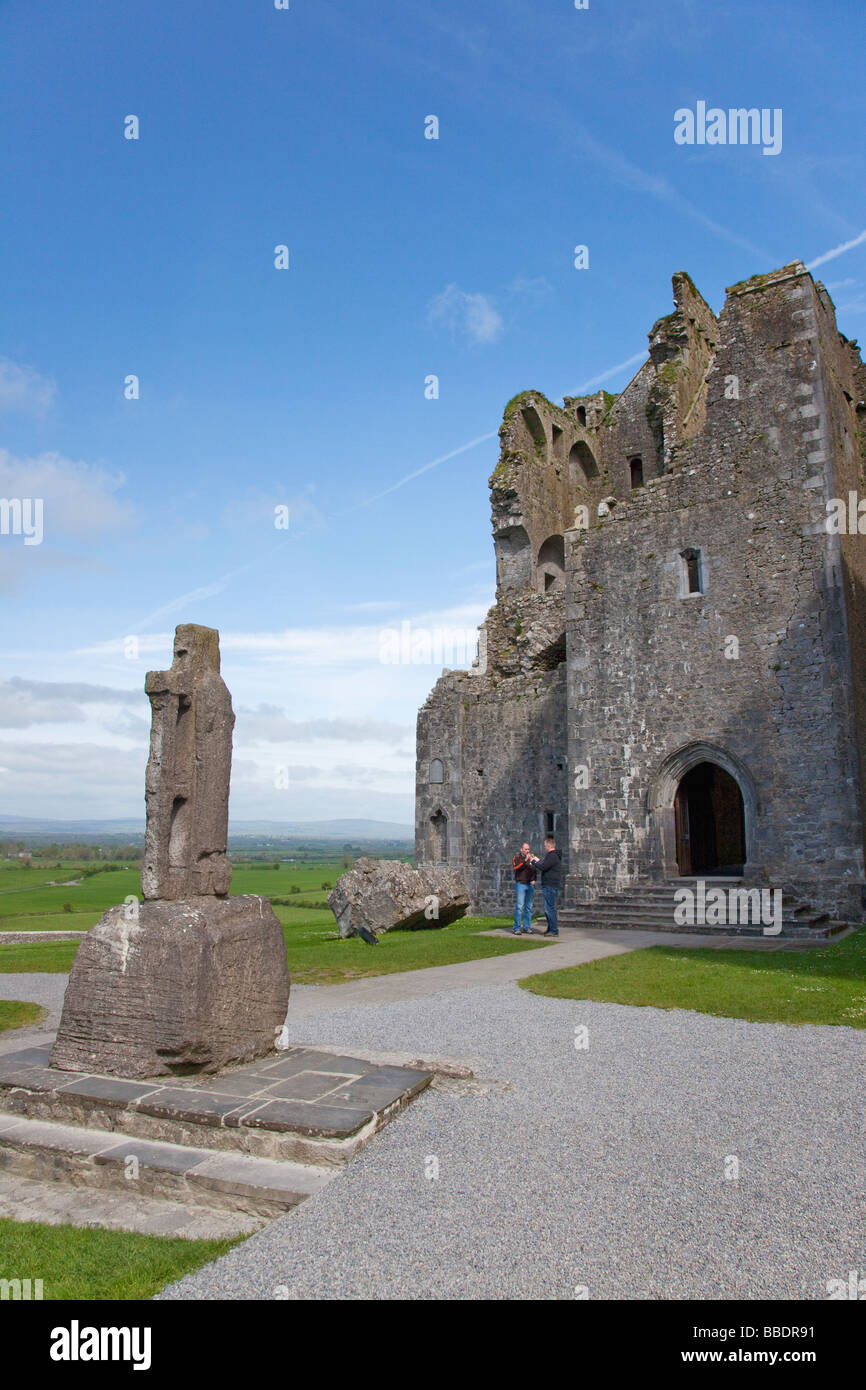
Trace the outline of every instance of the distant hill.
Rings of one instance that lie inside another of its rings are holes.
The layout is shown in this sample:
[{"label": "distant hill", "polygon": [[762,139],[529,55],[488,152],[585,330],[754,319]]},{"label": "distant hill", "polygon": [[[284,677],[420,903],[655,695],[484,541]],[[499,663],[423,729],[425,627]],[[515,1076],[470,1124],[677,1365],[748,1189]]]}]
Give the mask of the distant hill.
[{"label": "distant hill", "polygon": [[273,834],[281,836],[304,837],[345,841],[369,840],[414,840],[414,827],[385,821],[358,819],[332,820],[306,822],[246,821],[230,822],[229,835],[234,836]]},{"label": "distant hill", "polygon": [[[414,841],[414,827],[383,821],[360,819],[331,820],[302,822],[260,821],[234,821],[230,823],[229,834],[231,838],[272,836],[348,842],[393,841]],[[39,835],[58,836],[72,840],[95,836],[116,836],[139,837],[144,835],[144,821],[131,819],[65,821],[0,815],[0,839],[18,835]]]}]

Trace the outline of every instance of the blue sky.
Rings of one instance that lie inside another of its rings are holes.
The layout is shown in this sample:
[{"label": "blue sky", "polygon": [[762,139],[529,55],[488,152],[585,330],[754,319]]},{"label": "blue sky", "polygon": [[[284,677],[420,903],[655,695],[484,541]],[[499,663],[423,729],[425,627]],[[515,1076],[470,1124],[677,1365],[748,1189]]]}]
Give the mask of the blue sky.
[{"label": "blue sky", "polygon": [[[0,319],[0,497],[43,497],[45,536],[39,547],[0,534],[0,814],[73,817],[141,814],[149,711],[142,689],[145,670],[168,664],[174,624],[191,620],[221,629],[224,670],[238,713],[232,807],[234,818],[411,817],[415,713],[441,668],[380,661],[383,631],[401,624],[472,632],[494,597],[487,480],[497,458],[496,430],[507,398],[532,386],[555,398],[602,384],[618,391],[636,370],[653,320],[671,309],[670,274],[685,268],[717,311],[727,284],[800,257],[810,263],[864,232],[864,14],[856,0],[714,3],[698,0],[524,0],[293,1],[285,12],[268,0],[153,0],[146,6],[88,1],[38,14],[27,0],[0,0],[3,315]],[[674,111],[697,104],[782,109],[783,147],[676,145]],[[857,337],[866,313],[866,239],[815,269],[831,289],[843,333]],[[290,507],[289,532],[274,530],[275,506]],[[573,269],[574,245],[589,246],[589,269]],[[140,139],[123,138],[127,115],[139,116]],[[127,375],[140,377],[140,399],[124,399]],[[274,268],[275,246],[289,246],[289,270]],[[439,117],[439,140],[424,139],[427,116]],[[439,399],[424,398],[428,375],[439,376]]]}]

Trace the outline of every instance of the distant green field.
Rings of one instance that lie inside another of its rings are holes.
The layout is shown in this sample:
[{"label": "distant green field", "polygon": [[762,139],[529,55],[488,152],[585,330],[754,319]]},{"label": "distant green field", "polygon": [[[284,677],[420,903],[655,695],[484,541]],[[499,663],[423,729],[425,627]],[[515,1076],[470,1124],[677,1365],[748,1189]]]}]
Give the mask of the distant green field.
[{"label": "distant green field", "polygon": [[67,973],[70,969],[78,948],[78,941],[58,942],[47,941],[22,944],[0,945],[0,973]]},{"label": "distant green field", "polygon": [[[283,926],[290,972],[295,983],[325,984],[494,956],[543,946],[540,940],[489,938],[478,933],[505,922],[490,918],[464,919],[448,927],[386,933],[373,948],[358,938],[341,940],[322,884],[334,884],[345,868],[341,857],[328,861],[281,863],[279,868],[244,865],[234,867],[232,894],[254,893],[273,899],[275,912]],[[47,887],[47,879],[74,876],[75,865],[65,865],[66,872],[40,867],[7,869],[0,862],[0,943],[4,931],[90,929],[108,907],[121,903],[129,895],[140,896],[139,868],[94,874],[76,886]],[[69,971],[78,947],[78,942],[40,942],[0,946],[0,973]],[[73,903],[73,912],[63,912],[64,901]]]},{"label": "distant green field", "polygon": [[[41,867],[28,870],[6,869],[0,866],[0,930],[8,917],[26,915],[63,914],[64,903],[70,902],[74,911],[96,912],[97,916],[108,907],[121,902],[128,896],[140,894],[140,870],[136,868],[100,873],[84,878],[80,867],[68,866],[62,871]],[[77,883],[58,882],[56,886],[50,886],[50,880],[80,879]]]},{"label": "distant green field", "polygon": [[76,912],[70,913],[42,913],[38,915],[24,915],[8,917],[0,917],[0,935],[4,932],[29,932],[39,930],[57,931],[78,930],[89,930],[102,916],[102,911]]},{"label": "distant green field", "polygon": [[[94,865],[65,864],[61,870],[41,865],[25,869],[14,861],[0,861],[0,931],[89,929],[108,908],[122,902],[129,896],[141,896],[140,866],[114,871],[102,871],[83,878],[83,870]],[[326,883],[334,885],[345,868],[339,856],[332,860],[282,863],[277,870],[267,866],[234,866],[231,893],[245,894],[250,893],[271,897],[297,897],[298,904],[323,903],[328,891],[321,886]],[[77,883],[62,882],[50,887],[50,880],[80,879]],[[72,911],[63,911],[66,903],[71,905]]]}]

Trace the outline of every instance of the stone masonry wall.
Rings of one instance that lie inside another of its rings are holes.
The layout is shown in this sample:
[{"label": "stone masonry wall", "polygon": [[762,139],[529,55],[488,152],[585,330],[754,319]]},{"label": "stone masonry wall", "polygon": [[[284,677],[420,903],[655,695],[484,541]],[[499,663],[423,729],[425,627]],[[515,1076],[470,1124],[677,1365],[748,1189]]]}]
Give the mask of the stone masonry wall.
[{"label": "stone masonry wall", "polygon": [[[827,500],[866,492],[866,372],[855,345],[839,335],[830,298],[798,262],[731,288],[718,320],[684,272],[673,276],[675,309],[652,326],[648,359],[618,398],[602,391],[555,404],[535,390],[509,401],[500,433],[501,458],[490,481],[497,598],[482,628],[477,669],[443,674],[418,716],[416,858],[420,865],[440,856],[436,827],[447,817],[446,861],[464,871],[475,911],[508,911],[512,899],[510,857],[522,838],[538,847],[550,813],[569,869],[565,903],[585,901],[635,883],[677,876],[674,800],[679,781],[697,761],[714,761],[734,776],[743,794],[747,836],[746,878],[796,893],[835,914],[854,919],[862,906],[864,852],[860,786],[866,785],[866,536],[828,533]],[[686,553],[699,552],[700,591],[690,594]],[[632,486],[631,460],[640,458],[644,485]],[[442,783],[428,780],[434,759],[443,763]]]},{"label": "stone masonry wall", "polygon": [[[540,853],[548,815],[552,813],[555,834],[567,860],[568,830],[568,791],[566,757],[565,680],[563,664],[556,671],[520,676],[502,682],[456,672],[442,677],[419,715],[416,844],[417,863],[430,862],[431,844],[430,819],[441,807],[456,830],[449,837],[449,862],[462,867],[471,898],[470,912],[507,913],[513,908],[511,857],[525,838]],[[432,759],[443,760],[447,781],[441,785],[429,783],[429,766]]]},{"label": "stone masonry wall", "polygon": [[[673,450],[670,474],[653,481],[586,532],[567,537],[570,768],[589,767],[589,786],[571,789],[571,897],[580,899],[670,872],[670,783],[665,767],[692,744],[714,750],[739,780],[746,800],[749,875],[803,892],[819,905],[854,901],[863,874],[851,679],[839,569],[824,524],[823,434],[832,406],[822,399],[811,281],[800,266],[733,289],[721,317],[719,348],[709,377],[705,428]],[[683,549],[700,549],[705,593],[684,597]]]}]

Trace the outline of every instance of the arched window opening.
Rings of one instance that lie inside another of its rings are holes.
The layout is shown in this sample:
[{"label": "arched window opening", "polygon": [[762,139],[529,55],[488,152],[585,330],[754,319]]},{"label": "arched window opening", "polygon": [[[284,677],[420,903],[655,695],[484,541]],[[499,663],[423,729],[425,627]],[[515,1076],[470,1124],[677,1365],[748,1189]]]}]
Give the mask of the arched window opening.
[{"label": "arched window opening", "polygon": [[521,411],[523,420],[536,448],[543,453],[546,451],[547,439],[545,428],[537,410],[532,406],[526,406]]},{"label": "arched window opening", "polygon": [[569,480],[572,487],[583,487],[591,480],[600,477],[600,472],[594,456],[588,445],[583,441],[578,441],[573,446],[569,454]]},{"label": "arched window opening", "polygon": [[630,478],[632,490],[644,487],[644,482],[643,465],[641,456],[637,456],[629,459]]},{"label": "arched window opening", "polygon": [[556,535],[548,538],[542,545],[539,551],[537,564],[538,588],[541,593],[561,592],[565,586],[565,567],[564,536]]},{"label": "arched window opening", "polygon": [[586,408],[580,405],[577,409],[577,419],[580,426],[585,427],[587,422]]}]

